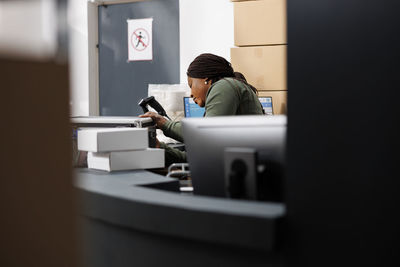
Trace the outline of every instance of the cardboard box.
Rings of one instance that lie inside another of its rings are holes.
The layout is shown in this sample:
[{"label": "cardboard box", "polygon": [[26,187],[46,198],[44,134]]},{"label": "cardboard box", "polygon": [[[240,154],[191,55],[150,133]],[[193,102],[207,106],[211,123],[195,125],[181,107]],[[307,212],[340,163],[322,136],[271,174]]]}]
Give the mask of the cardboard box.
[{"label": "cardboard box", "polygon": [[105,152],[106,153],[98,152],[88,152],[88,168],[93,169],[108,171],[127,170],[142,169],[159,168],[163,168],[165,163],[165,156],[164,149],[148,148],[144,150],[121,151]]},{"label": "cardboard box", "polygon": [[235,46],[243,46],[266,45],[283,44],[287,44],[287,19],[286,0],[261,0],[259,1],[243,1],[234,3],[234,42]]},{"label": "cardboard box", "polygon": [[276,46],[269,46],[247,47],[231,48],[231,63],[234,70],[242,73],[246,77],[247,81],[259,90],[287,90],[287,64],[286,55],[287,45],[278,45]]},{"label": "cardboard box", "polygon": [[87,128],[78,130],[78,135],[77,140],[78,146],[78,150],[82,151],[101,152],[115,151],[126,150],[137,150],[144,149],[149,147],[148,128],[132,128],[128,127],[124,128],[113,128]]},{"label": "cardboard box", "polygon": [[287,114],[287,91],[259,91],[258,97],[265,97],[269,96],[272,97],[273,113],[274,115],[283,114]]}]

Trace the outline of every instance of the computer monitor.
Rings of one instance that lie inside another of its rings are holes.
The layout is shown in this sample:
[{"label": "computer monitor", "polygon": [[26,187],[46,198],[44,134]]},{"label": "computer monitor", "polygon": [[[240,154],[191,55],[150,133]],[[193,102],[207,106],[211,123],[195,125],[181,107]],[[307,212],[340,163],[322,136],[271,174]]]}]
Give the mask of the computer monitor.
[{"label": "computer monitor", "polygon": [[201,107],[194,102],[193,98],[189,97],[185,97],[183,98],[184,102],[184,115],[186,118],[193,117],[203,117],[203,116],[205,112],[205,108],[203,107]]},{"label": "computer monitor", "polygon": [[273,115],[273,110],[272,97],[259,97],[259,100],[264,110],[266,115]]},{"label": "computer monitor", "polygon": [[284,167],[284,157],[286,134],[286,115],[280,115],[268,116],[253,115],[249,116],[229,116],[182,119],[183,132],[193,187],[194,194],[207,195],[211,196],[226,197],[226,192],[224,174],[224,155],[226,148],[252,148],[258,151],[268,152],[270,160],[271,159]]},{"label": "computer monitor", "polygon": [[[191,117],[203,117],[206,108],[198,106],[191,97],[184,97],[184,115],[186,118]],[[266,115],[273,115],[273,110],[272,97],[258,97],[261,104],[264,110]]]}]

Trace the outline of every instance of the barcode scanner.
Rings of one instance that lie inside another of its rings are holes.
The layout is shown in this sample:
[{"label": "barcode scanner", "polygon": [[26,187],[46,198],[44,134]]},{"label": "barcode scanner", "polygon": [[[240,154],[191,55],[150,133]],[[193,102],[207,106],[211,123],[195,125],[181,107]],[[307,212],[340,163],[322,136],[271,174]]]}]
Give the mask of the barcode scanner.
[{"label": "barcode scanner", "polygon": [[148,106],[149,106],[155,110],[158,114],[167,118],[170,120],[171,120],[164,109],[161,105],[154,97],[155,96],[150,96],[146,98],[140,100],[138,104],[142,109],[144,113],[149,112]]}]

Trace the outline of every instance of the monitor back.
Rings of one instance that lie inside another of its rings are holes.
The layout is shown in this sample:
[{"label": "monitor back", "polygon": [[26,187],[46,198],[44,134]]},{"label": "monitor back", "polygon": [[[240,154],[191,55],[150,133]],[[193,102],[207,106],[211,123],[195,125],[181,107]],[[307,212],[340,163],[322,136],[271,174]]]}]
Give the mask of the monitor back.
[{"label": "monitor back", "polygon": [[267,116],[252,115],[250,116],[228,116],[201,118],[188,118],[182,120],[183,132],[192,181],[195,194],[224,197],[226,197],[224,175],[224,154],[225,148],[232,147],[244,147],[267,151],[272,159],[284,164],[284,156],[286,137],[286,115]]}]

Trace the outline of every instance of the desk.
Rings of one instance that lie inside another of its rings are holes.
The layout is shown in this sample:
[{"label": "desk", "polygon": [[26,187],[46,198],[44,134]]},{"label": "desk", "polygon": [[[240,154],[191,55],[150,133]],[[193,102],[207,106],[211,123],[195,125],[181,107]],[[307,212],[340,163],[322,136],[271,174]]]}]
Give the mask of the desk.
[{"label": "desk", "polygon": [[[85,257],[89,266],[130,266],[133,262],[139,266],[175,266],[185,265],[196,266],[196,264],[185,262],[188,258],[197,259],[198,267],[217,259],[221,260],[221,265],[238,266],[251,266],[253,260],[255,265],[268,262],[279,267],[276,246],[278,224],[285,214],[285,205],[279,204],[236,200],[179,194],[179,181],[143,170],[114,172],[110,173],[85,169],[76,169],[75,185],[82,200],[80,212],[86,248]],[[204,256],[210,254],[215,254],[211,259]],[[157,259],[152,257],[157,252]]]}]

